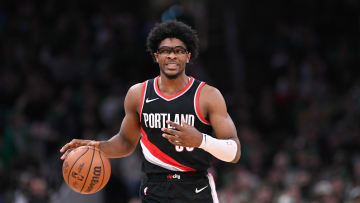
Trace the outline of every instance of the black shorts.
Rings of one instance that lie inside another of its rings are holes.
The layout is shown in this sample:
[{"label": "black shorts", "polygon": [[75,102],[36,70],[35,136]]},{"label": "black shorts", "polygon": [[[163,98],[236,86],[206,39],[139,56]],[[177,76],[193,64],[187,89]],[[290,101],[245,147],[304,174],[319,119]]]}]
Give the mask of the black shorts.
[{"label": "black shorts", "polygon": [[140,190],[140,197],[143,203],[186,203],[190,202],[205,203],[219,203],[216,191],[215,184],[213,177],[210,173],[204,172],[175,172],[170,174],[147,174],[145,178],[142,180]]}]

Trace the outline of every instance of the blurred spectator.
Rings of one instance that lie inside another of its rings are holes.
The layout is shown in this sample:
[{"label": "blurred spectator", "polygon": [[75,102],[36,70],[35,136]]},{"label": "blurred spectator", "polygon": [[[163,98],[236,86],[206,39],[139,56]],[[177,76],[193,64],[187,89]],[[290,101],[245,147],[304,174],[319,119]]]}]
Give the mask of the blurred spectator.
[{"label": "blurred spectator", "polygon": [[[58,150],[65,143],[74,138],[107,139],[117,132],[124,114],[123,105],[124,94],[131,84],[153,77],[156,65],[144,50],[145,36],[153,24],[161,20],[176,17],[192,25],[198,30],[201,42],[200,57],[189,70],[191,74],[221,89],[229,105],[229,112],[234,119],[242,146],[242,156],[238,165],[230,166],[214,160],[212,169],[216,177],[221,202],[276,202],[281,203],[300,202],[360,202],[360,124],[359,18],[360,2],[355,0],[311,1],[292,0],[272,2],[236,1],[148,1],[136,2],[62,1],[49,0],[45,1],[0,1],[0,202],[49,202],[57,196],[63,183]],[[131,157],[121,160],[112,160],[113,174],[104,191],[106,202],[138,202],[136,190],[140,173],[140,162],[136,153]]]}]

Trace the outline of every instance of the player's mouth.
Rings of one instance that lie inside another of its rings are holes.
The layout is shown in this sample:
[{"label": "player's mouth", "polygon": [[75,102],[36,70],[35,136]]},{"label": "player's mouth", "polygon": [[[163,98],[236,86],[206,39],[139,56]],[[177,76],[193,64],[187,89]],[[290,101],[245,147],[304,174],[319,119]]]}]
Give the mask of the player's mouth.
[{"label": "player's mouth", "polygon": [[177,69],[179,65],[176,63],[167,63],[165,64],[167,69],[172,70],[173,70]]}]

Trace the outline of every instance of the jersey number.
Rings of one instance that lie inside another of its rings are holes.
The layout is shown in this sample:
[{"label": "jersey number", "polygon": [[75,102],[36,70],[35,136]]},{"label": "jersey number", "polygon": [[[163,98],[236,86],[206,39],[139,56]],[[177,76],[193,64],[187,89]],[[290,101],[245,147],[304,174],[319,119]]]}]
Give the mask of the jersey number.
[{"label": "jersey number", "polygon": [[[175,146],[175,150],[178,152],[183,152],[184,151],[184,147],[182,146]],[[185,147],[186,149],[186,151],[190,152],[194,150],[194,147]]]}]

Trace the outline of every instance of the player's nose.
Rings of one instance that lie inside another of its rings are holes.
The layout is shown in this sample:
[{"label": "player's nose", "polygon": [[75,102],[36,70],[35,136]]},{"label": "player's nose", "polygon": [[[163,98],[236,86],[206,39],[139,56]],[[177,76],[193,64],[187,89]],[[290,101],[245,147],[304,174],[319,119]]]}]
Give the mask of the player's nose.
[{"label": "player's nose", "polygon": [[176,55],[173,51],[171,52],[166,56],[171,59],[173,58],[176,58]]}]

